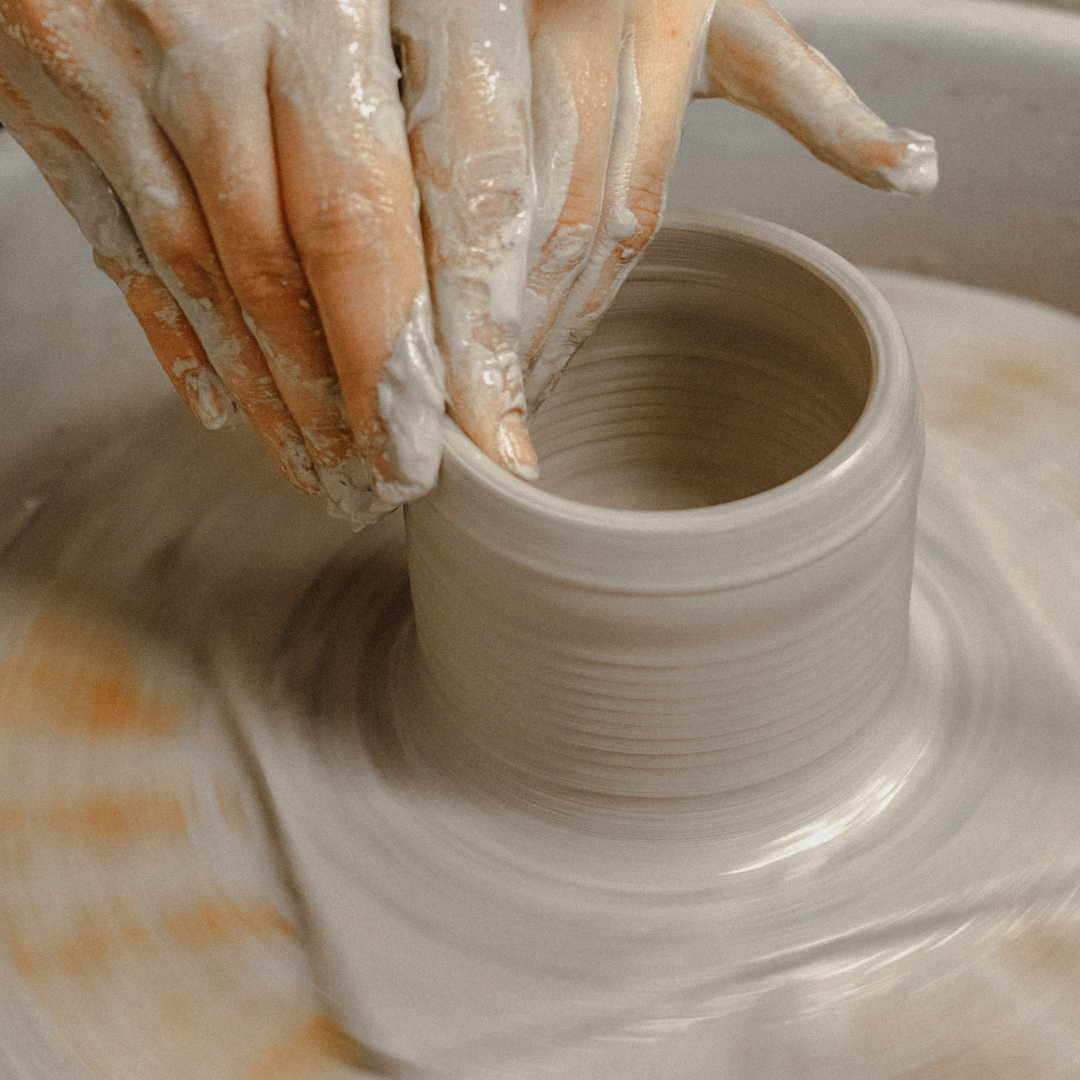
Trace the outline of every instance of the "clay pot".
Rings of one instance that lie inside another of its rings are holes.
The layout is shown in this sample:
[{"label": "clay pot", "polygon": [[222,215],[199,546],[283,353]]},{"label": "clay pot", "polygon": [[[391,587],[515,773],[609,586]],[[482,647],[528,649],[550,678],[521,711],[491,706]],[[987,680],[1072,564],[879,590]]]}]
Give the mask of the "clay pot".
[{"label": "clay pot", "polygon": [[404,662],[418,682],[402,735],[431,768],[476,794],[585,829],[671,837],[708,827],[728,830],[764,798],[772,798],[771,820],[780,833],[861,778],[848,774],[906,664],[917,486],[922,462],[922,420],[918,392],[903,335],[877,291],[847,263],[816,243],[781,227],[734,215],[682,217],[668,224],[532,425],[543,476],[537,489],[492,466],[449,422],[441,482],[430,496],[406,509],[409,565],[416,624],[416,653]]}]

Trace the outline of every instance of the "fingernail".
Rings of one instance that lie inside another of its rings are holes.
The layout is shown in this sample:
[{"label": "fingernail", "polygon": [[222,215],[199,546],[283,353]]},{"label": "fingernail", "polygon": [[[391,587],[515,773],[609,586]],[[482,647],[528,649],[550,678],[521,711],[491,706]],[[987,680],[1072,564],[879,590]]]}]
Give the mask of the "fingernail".
[{"label": "fingernail", "polygon": [[280,467],[291,484],[307,494],[324,493],[323,488],[312,459],[306,447],[302,442],[290,438],[277,447],[277,456]]},{"label": "fingernail", "polygon": [[206,368],[201,368],[196,372],[187,376],[185,382],[188,392],[188,399],[202,424],[209,430],[217,430],[227,425],[237,412],[235,405],[219,377],[212,371]]},{"label": "fingernail", "polygon": [[535,481],[539,478],[538,460],[523,417],[521,413],[514,411],[505,415],[500,423],[497,433],[497,445],[500,462],[506,469],[525,481]]},{"label": "fingernail", "polygon": [[895,167],[881,170],[897,192],[910,195],[926,194],[934,190],[938,182],[938,162],[935,141],[931,136],[901,128],[895,134],[904,140],[898,147],[898,160]]}]

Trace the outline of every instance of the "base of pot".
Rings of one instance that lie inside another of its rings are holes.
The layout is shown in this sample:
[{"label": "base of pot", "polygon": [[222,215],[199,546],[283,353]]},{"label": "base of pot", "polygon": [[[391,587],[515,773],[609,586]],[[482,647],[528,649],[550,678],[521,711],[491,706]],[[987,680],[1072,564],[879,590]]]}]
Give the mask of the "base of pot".
[{"label": "base of pot", "polygon": [[[161,751],[145,731],[138,742],[54,742],[0,759],[34,765],[38,794],[59,798],[89,772],[116,786],[190,774],[194,811],[185,811],[191,854],[160,887],[179,894],[197,880],[260,892],[302,928],[317,980],[350,1033],[388,1057],[445,1075],[584,1078],[859,1078],[988,1075],[1014,1059],[1036,1077],[1072,1076],[1080,1048],[1068,1018],[1080,986],[1080,686],[1073,670],[1080,647],[1079,473],[1080,321],[1049,309],[950,285],[885,274],[874,276],[904,325],[924,385],[931,428],[920,504],[909,674],[874,727],[849,749],[830,813],[792,825],[776,792],[763,792],[761,810],[733,823],[720,806],[700,813],[678,843],[625,840],[479,804],[426,772],[407,744],[407,700],[393,692],[394,660],[410,643],[401,523],[390,521],[330,559],[338,539],[305,531],[291,570],[269,558],[274,584],[239,601],[206,566],[242,567],[259,560],[275,513],[293,513],[295,504],[271,505],[235,461],[196,493],[180,461],[172,462],[178,506],[165,521],[101,517],[92,485],[131,471],[120,455],[66,481],[35,518],[33,505],[7,560],[7,579],[45,594],[116,594],[98,613],[127,605],[158,649],[141,654],[150,685],[201,713],[189,736]],[[107,891],[145,892],[135,863],[100,854],[83,870],[60,854],[46,871],[30,864],[9,876],[8,919],[18,893],[65,891],[69,907]],[[277,641],[273,598],[309,582],[273,662],[279,690],[269,701],[251,626]],[[176,663],[176,644],[213,626],[209,684]],[[64,528],[98,514],[96,533],[128,540],[63,545]],[[66,668],[104,663],[88,643],[67,638]],[[10,609],[5,661],[18,651],[30,608]],[[236,831],[228,822],[261,815],[268,812],[270,831]],[[59,1022],[56,1002],[23,976]],[[221,800],[222,776],[240,795]],[[140,498],[148,478],[129,487]]]}]

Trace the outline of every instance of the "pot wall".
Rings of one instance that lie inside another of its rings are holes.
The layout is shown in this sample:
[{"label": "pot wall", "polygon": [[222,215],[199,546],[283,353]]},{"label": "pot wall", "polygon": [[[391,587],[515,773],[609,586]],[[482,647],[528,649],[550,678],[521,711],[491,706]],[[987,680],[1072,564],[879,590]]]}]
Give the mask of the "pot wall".
[{"label": "pot wall", "polygon": [[[825,317],[822,352],[849,373],[848,386],[868,385],[865,408],[848,436],[809,471],[766,492],[709,508],[647,512],[598,508],[531,488],[495,468],[449,425],[443,473],[436,492],[408,508],[406,519],[419,663],[425,688],[406,736],[434,767],[469,790],[597,827],[599,809],[608,827],[644,827],[650,809],[717,809],[761,796],[758,786],[806,769],[867,730],[904,669],[916,493],[921,460],[921,411],[906,346],[887,309],[869,284],[839,258],[782,229],[730,216],[683,221],[660,240],[629,283],[609,321],[634,337],[634,320],[647,323],[656,310],[642,299],[668,298],[671,267],[699,266],[725,299],[729,283],[713,280],[716,252],[705,242],[689,249],[671,241],[681,228],[770,258],[734,260],[745,270],[739,316],[742,329],[757,315],[768,323],[770,286],[788,303],[793,339],[812,349],[806,330],[823,309],[822,290],[846,309]],[[730,314],[720,300],[712,322],[698,310],[701,336],[713,343],[716,366],[724,364]],[[574,360],[578,369],[611,361],[603,337]],[[612,411],[599,404],[591,422],[606,440]],[[576,399],[572,372],[547,406],[558,414],[560,394]],[[789,281],[774,272],[781,251]],[[824,782],[818,796],[836,798]],[[674,352],[670,365],[690,362]]]}]

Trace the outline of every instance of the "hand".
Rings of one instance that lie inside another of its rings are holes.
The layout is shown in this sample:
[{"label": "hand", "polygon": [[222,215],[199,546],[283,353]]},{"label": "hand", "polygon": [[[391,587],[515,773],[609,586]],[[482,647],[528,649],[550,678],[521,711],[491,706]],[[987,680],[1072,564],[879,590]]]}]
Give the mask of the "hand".
[{"label": "hand", "polygon": [[669,173],[677,149],[685,107],[690,96],[723,97],[774,120],[822,160],[870,187],[916,194],[932,190],[938,177],[933,139],[907,130],[893,129],[863,105],[828,61],[804,42],[764,0],[534,0],[532,17],[533,125],[538,192],[533,231],[523,341],[528,402],[533,407],[548,394],[575,348],[585,339],[658,227]]},{"label": "hand", "polygon": [[442,364],[434,344],[421,234],[385,0],[229,0],[0,0],[0,118],[26,148],[94,246],[98,265],[118,282],[179,395],[210,428],[226,424],[238,408],[246,414],[287,477],[304,491],[324,491],[357,526],[431,486],[438,471],[444,393]]},{"label": "hand", "polygon": [[[305,491],[323,490],[356,527],[429,488],[437,476],[444,395],[460,425],[489,456],[525,479],[535,477],[535,457],[525,427],[524,367],[531,401],[541,400],[655,231],[687,101],[692,92],[725,96],[776,119],[825,160],[875,187],[933,186],[933,141],[889,128],[861,105],[838,74],[765,4],[747,0],[597,0],[476,0],[367,0],[241,0],[225,6],[210,0],[0,0],[0,116],[26,147],[94,245],[98,264],[119,283],[177,391],[209,427],[224,425],[240,406],[290,479]],[[401,48],[404,113],[390,43],[391,28]]]}]

